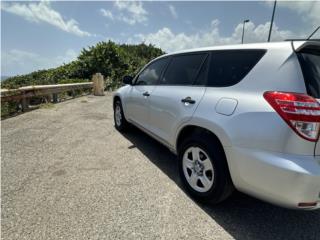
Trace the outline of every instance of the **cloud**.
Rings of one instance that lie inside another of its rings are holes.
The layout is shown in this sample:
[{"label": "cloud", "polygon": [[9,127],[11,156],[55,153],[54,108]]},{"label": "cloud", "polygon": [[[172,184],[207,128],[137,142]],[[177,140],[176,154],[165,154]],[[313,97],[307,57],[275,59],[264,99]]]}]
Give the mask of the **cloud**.
[{"label": "cloud", "polygon": [[114,17],[111,11],[103,9],[102,7],[100,10],[100,11],[103,16],[110,19],[110,20],[114,20]]},{"label": "cloud", "polygon": [[88,32],[81,30],[77,21],[73,19],[68,20],[64,20],[60,13],[52,9],[50,2],[46,1],[42,1],[38,3],[9,3],[3,2],[1,8],[1,9],[5,11],[19,16],[31,22],[39,23],[42,22],[52,25],[66,32],[74,34],[78,36],[90,36],[92,35]]},{"label": "cloud", "polygon": [[[302,30],[305,31],[305,32],[304,37],[308,37],[305,34],[311,34],[310,30],[311,31],[318,27],[320,23],[320,2],[318,1],[293,1],[283,0],[277,2],[277,8],[287,8],[291,10],[296,12],[301,17],[303,21],[308,23],[309,24],[311,29],[306,28]],[[267,1],[266,3],[268,6],[273,7],[273,1]],[[277,14],[277,9],[276,11],[276,16]],[[274,17],[277,18],[277,16]]]},{"label": "cloud", "polygon": [[133,25],[137,23],[142,23],[147,21],[148,19],[147,17],[148,13],[143,7],[143,5],[141,1],[121,1],[117,0],[116,2],[115,0],[114,7],[121,13],[117,17],[118,20],[126,23],[130,25]]},{"label": "cloud", "polygon": [[[230,44],[236,44],[241,42],[242,30],[242,23],[240,23],[235,27],[231,36],[223,36],[220,34],[219,27],[220,21],[216,19],[211,22],[210,28],[203,29],[196,33],[187,35],[183,32],[175,33],[169,28],[165,27],[153,33],[145,34],[138,34],[133,38],[128,39],[128,43],[140,42],[142,41],[148,44],[153,44],[161,48],[167,52],[191,48]],[[270,25],[270,21],[264,24],[260,24],[256,26],[252,21],[246,24],[244,39],[246,43],[259,42],[266,42]],[[275,23],[272,32],[272,39],[273,41],[286,39],[292,37],[293,33],[287,30],[280,30]]]},{"label": "cloud", "polygon": [[7,52],[2,52],[1,57],[1,70],[3,75],[9,75],[24,74],[29,73],[36,70],[42,69],[46,69],[56,67],[74,60],[77,58],[77,53],[73,49],[69,49],[62,55],[53,58],[47,57],[43,57],[36,53],[32,52],[25,51],[17,49],[13,49]]},{"label": "cloud", "polygon": [[178,17],[178,15],[174,6],[172,5],[167,6],[169,7],[169,10],[171,14],[173,17],[173,18],[177,19]]}]

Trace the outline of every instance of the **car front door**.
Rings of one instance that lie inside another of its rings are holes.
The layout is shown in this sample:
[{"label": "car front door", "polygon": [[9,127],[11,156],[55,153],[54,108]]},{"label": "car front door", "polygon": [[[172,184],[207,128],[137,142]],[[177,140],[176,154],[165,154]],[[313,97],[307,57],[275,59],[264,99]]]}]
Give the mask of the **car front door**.
[{"label": "car front door", "polygon": [[168,58],[162,58],[152,62],[140,72],[130,90],[129,94],[129,98],[127,102],[127,108],[128,116],[129,120],[140,127],[145,129],[149,129],[149,122],[150,118],[149,107],[149,97],[155,89],[158,82],[161,74],[168,61]]},{"label": "car front door", "polygon": [[168,66],[160,80],[159,84],[152,94],[149,99],[150,107],[150,120],[151,132],[169,144],[172,144],[173,136],[180,124],[189,120],[192,116],[203,96],[205,92],[205,84],[207,73],[208,53],[197,53],[195,54],[179,55],[173,56]]}]

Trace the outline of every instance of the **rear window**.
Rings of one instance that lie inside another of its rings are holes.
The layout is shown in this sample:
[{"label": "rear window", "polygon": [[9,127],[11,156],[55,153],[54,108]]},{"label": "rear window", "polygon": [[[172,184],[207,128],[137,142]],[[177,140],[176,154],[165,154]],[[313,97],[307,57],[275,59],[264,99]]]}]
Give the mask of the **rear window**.
[{"label": "rear window", "polygon": [[320,50],[309,50],[309,49],[302,52],[298,53],[298,56],[302,70],[303,73],[306,86],[307,92],[310,96],[312,96],[316,98],[320,98]]},{"label": "rear window", "polygon": [[209,70],[208,81],[208,86],[217,87],[222,87],[231,86],[236,84],[240,82],[252,69],[259,61],[265,53],[265,50],[227,50],[223,51],[216,51],[212,52],[212,56]]}]

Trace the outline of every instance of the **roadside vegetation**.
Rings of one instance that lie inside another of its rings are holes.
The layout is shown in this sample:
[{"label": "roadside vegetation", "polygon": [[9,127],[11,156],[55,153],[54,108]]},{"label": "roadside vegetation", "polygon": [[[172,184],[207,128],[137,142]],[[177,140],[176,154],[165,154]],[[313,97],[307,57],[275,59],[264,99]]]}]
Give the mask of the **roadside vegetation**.
[{"label": "roadside vegetation", "polygon": [[118,44],[111,41],[106,42],[100,42],[95,45],[83,49],[76,60],[58,67],[46,70],[41,70],[22,75],[11,77],[1,82],[1,88],[6,88],[11,89],[31,85],[40,85],[64,83],[85,82],[90,80],[93,74],[100,72],[108,80],[106,83],[108,89],[114,89],[120,86],[123,75],[133,75],[145,64],[152,59],[164,53],[162,50],[151,45],[141,44],[136,45]]},{"label": "roadside vegetation", "polygon": [[[74,83],[87,82],[91,80],[92,75],[99,72],[104,76],[107,90],[113,90],[121,86],[123,75],[135,75],[139,69],[152,59],[165,53],[162,50],[151,45],[141,44],[136,45],[118,44],[111,41],[107,42],[98,42],[95,46],[91,46],[82,50],[77,59],[71,62],[55,68],[44,70],[35,71],[28,74],[15,76],[8,78],[1,82],[1,88],[11,89],[15,89],[23,86],[57,84]],[[1,103],[1,117],[13,115],[21,111],[21,105],[17,102]],[[59,94],[59,99],[65,99],[72,94],[67,92]],[[38,99],[32,99],[39,104],[42,104],[46,99],[36,98]],[[85,93],[81,90],[76,90],[74,95],[79,96]]]}]

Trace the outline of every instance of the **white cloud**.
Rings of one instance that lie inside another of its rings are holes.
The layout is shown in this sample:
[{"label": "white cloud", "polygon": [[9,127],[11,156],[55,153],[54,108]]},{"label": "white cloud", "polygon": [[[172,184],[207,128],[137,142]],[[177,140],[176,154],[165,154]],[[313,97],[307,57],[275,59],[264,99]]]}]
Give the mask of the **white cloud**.
[{"label": "white cloud", "polygon": [[[301,16],[302,20],[310,25],[310,28],[305,28],[301,30],[301,35],[303,35],[303,37],[307,37],[315,28],[319,26],[320,22],[320,1],[293,1],[283,0],[277,2],[277,8],[287,8],[293,11],[297,12],[298,15]],[[271,7],[273,7],[273,1],[267,1],[266,4]],[[277,9],[275,18],[279,17],[280,19],[281,17],[282,16],[277,16]]]},{"label": "white cloud", "polygon": [[49,58],[51,57],[43,57],[36,53],[32,52],[25,51],[17,49],[13,49],[7,52],[2,52],[1,57],[1,70],[3,75],[9,75],[24,74],[29,73],[36,70],[42,69],[46,69],[56,67],[74,60],[77,58],[77,53],[73,49],[69,49],[62,55],[55,57]]},{"label": "white cloud", "polygon": [[316,1],[294,1],[296,2],[288,1],[281,1],[277,3],[279,7],[285,7],[295,11],[300,15],[301,15],[304,20],[307,21],[311,20],[312,25],[315,27],[319,25],[320,21],[320,2]]},{"label": "white cloud", "polygon": [[148,19],[147,17],[148,13],[143,7],[143,5],[141,1],[121,1],[117,0],[116,2],[115,0],[114,6],[117,10],[121,12],[119,16],[117,16],[117,19],[131,25],[133,25],[137,23],[142,23],[147,21]]},{"label": "white cloud", "polygon": [[173,18],[177,19],[178,17],[178,15],[174,6],[173,5],[169,5],[169,10],[170,12],[173,17]]},{"label": "white cloud", "polygon": [[215,19],[211,21],[211,27],[214,28],[218,28],[218,27],[220,23],[221,22],[217,19]]},{"label": "white cloud", "polygon": [[9,3],[3,2],[1,8],[5,11],[20,16],[29,21],[38,23],[43,22],[54,26],[66,32],[74,34],[78,36],[90,36],[92,35],[88,32],[81,30],[77,21],[73,19],[67,20],[69,21],[64,20],[60,13],[51,8],[50,2],[46,1],[42,1],[37,3]]},{"label": "white cloud", "polygon": [[[239,23],[235,28],[231,36],[221,36],[219,29],[220,21],[216,19],[211,22],[211,26],[207,29],[200,30],[198,33],[188,35],[183,32],[179,33],[174,33],[170,28],[166,27],[163,28],[154,33],[144,34],[137,34],[134,38],[128,39],[129,43],[142,41],[148,44],[150,43],[155,45],[161,48],[167,52],[191,48],[210,46],[218,45],[231,44],[236,44],[241,42],[242,30],[242,23]],[[266,22],[265,24],[260,24],[256,26],[254,23],[250,22],[246,24],[244,39],[246,43],[251,42],[266,42],[270,25],[270,22]],[[292,32],[287,30],[280,30],[275,23],[272,32],[272,41],[281,40],[294,36]]]},{"label": "white cloud", "polygon": [[100,10],[100,11],[103,16],[110,19],[110,20],[114,20],[114,17],[111,11],[103,9],[102,7]]}]

